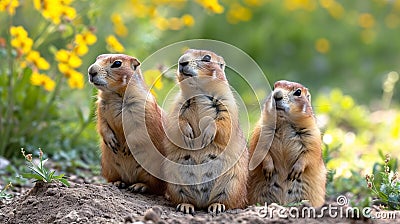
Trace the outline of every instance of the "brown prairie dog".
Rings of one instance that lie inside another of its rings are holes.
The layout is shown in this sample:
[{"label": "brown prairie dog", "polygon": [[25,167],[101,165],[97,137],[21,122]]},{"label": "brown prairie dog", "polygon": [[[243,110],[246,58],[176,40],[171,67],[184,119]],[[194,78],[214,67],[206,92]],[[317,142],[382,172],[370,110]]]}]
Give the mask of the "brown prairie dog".
[{"label": "brown prairie dog", "polygon": [[235,100],[224,73],[225,63],[223,58],[210,51],[189,49],[178,60],[179,65],[177,76],[181,90],[177,97],[169,114],[166,125],[167,137],[165,141],[166,156],[169,162],[165,163],[163,169],[165,179],[168,181],[166,195],[173,203],[177,204],[177,210],[186,213],[194,213],[195,209],[207,209],[212,213],[219,213],[231,208],[243,208],[247,201],[246,197],[247,193],[246,185],[248,174],[248,153],[245,139],[239,126],[238,109]]},{"label": "brown prairie dog", "polygon": [[[310,204],[315,207],[322,206],[325,200],[326,169],[322,157],[322,146],[320,130],[317,126],[311,104],[311,96],[307,88],[298,83],[286,81],[277,81],[274,86],[274,90],[267,99],[260,120],[255,129],[251,138],[249,151],[251,156],[249,184],[249,204],[262,203],[278,203],[283,205],[304,200],[309,200]],[[261,156],[261,162],[253,171],[251,169],[258,164],[252,164],[253,159],[260,159]]]},{"label": "brown prairie dog", "polygon": [[[102,54],[97,57],[96,62],[89,67],[88,71],[89,81],[98,89],[97,114],[97,129],[102,138],[101,145],[101,155],[102,175],[108,182],[112,182],[119,187],[129,186],[129,190],[142,193],[147,192],[157,194],[163,194],[165,189],[165,184],[147,172],[142,166],[150,164],[139,164],[135,159],[131,152],[141,155],[145,154],[152,163],[154,170],[160,170],[161,161],[157,163],[158,158],[156,152],[150,151],[151,147],[158,152],[163,153],[162,137],[165,135],[162,128],[162,110],[157,104],[154,98],[149,92],[145,84],[139,67],[140,63],[137,59],[127,55],[119,54]],[[133,132],[136,138],[129,134]],[[125,136],[129,137],[127,140]]]}]

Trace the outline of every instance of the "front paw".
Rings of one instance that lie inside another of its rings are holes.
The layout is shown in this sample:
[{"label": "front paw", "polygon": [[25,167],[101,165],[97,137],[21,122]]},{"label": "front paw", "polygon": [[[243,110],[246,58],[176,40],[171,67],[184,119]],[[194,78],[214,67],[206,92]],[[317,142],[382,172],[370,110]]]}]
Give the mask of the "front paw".
[{"label": "front paw", "polygon": [[185,123],[184,127],[181,129],[184,142],[186,146],[187,147],[191,149],[195,148],[194,147],[194,133],[192,128],[189,123]]},{"label": "front paw", "polygon": [[274,163],[272,158],[270,154],[267,154],[262,163],[262,169],[264,176],[267,181],[271,179],[273,175],[274,171]]},{"label": "front paw", "polygon": [[224,212],[226,208],[224,204],[218,203],[214,203],[210,205],[209,204],[208,211],[209,213],[218,214]]},{"label": "front paw", "polygon": [[274,171],[274,165],[271,163],[270,163],[265,166],[263,166],[263,172],[264,176],[267,181],[271,179],[273,175]]},{"label": "front paw", "polygon": [[214,120],[212,120],[209,124],[203,131],[202,135],[201,148],[203,148],[207,146],[215,139],[216,131],[216,125]]},{"label": "front paw", "polygon": [[186,203],[180,203],[182,204],[178,204],[176,208],[176,211],[182,212],[186,214],[190,214],[194,215],[195,211],[194,209],[194,205]]},{"label": "front paw", "polygon": [[103,140],[105,144],[108,148],[112,149],[115,154],[118,152],[118,147],[119,149],[120,145],[115,135],[111,132],[103,136]]},{"label": "front paw", "polygon": [[113,185],[121,189],[128,187],[127,186],[125,182],[120,181],[119,181],[112,182]]},{"label": "front paw", "polygon": [[289,174],[287,179],[291,181],[297,180],[300,179],[301,176],[304,171],[304,165],[298,162],[296,162],[291,170],[291,172]]},{"label": "front paw", "polygon": [[134,193],[144,193],[148,190],[148,186],[146,184],[142,183],[136,183],[128,187],[128,190]]}]

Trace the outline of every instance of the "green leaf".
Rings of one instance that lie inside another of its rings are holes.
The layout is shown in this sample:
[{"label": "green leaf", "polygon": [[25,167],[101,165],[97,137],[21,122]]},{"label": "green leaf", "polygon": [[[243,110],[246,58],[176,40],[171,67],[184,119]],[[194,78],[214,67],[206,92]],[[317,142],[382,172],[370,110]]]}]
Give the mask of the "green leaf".
[{"label": "green leaf", "polygon": [[65,175],[66,174],[61,174],[56,176],[52,177],[55,179],[62,179]]},{"label": "green leaf", "polygon": [[41,180],[41,181],[45,180],[43,177],[37,174],[31,173],[24,173],[22,174],[21,175],[21,176],[28,179],[32,179]]},{"label": "green leaf", "polygon": [[32,166],[28,166],[29,170],[30,169],[35,173],[41,176],[43,177],[41,178],[46,178],[46,177],[42,171],[36,167]]},{"label": "green leaf", "polygon": [[51,181],[56,178],[52,177],[54,176],[55,171],[54,171],[50,172],[50,173],[47,177],[49,181]]},{"label": "green leaf", "polygon": [[62,178],[57,181],[59,181],[63,184],[68,187],[70,187],[70,184],[67,179]]}]

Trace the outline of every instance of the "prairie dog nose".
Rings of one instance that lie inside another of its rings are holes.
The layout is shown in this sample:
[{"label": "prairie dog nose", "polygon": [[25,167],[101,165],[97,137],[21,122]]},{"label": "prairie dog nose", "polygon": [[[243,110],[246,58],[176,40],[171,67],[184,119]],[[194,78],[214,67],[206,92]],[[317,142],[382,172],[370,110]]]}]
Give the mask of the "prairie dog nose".
[{"label": "prairie dog nose", "polygon": [[184,72],[184,67],[186,67],[189,63],[189,61],[182,61],[184,62],[179,62],[179,71],[180,73],[184,73],[183,70]]},{"label": "prairie dog nose", "polygon": [[97,75],[99,70],[99,66],[98,66],[94,64],[90,66],[88,70],[88,72],[89,76],[93,77]]},{"label": "prairie dog nose", "polygon": [[279,101],[283,99],[283,92],[280,90],[276,90],[273,95],[273,96],[275,100],[275,101]]}]

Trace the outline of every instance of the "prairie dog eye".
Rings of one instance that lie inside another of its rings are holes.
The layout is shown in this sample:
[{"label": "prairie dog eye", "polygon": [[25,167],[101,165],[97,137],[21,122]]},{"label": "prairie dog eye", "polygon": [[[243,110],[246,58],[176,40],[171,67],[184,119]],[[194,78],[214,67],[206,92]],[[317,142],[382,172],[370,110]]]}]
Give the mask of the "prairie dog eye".
[{"label": "prairie dog eye", "polygon": [[111,66],[111,68],[117,68],[121,66],[122,65],[122,61],[118,60],[116,60],[116,62],[115,60]]},{"label": "prairie dog eye", "polygon": [[302,91],[300,90],[302,89],[297,89],[294,93],[293,95],[296,96],[301,96]]},{"label": "prairie dog eye", "polygon": [[211,60],[211,56],[210,55],[207,55],[203,56],[204,57],[200,60],[206,62],[210,62]]}]

